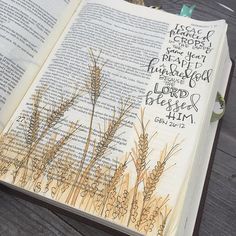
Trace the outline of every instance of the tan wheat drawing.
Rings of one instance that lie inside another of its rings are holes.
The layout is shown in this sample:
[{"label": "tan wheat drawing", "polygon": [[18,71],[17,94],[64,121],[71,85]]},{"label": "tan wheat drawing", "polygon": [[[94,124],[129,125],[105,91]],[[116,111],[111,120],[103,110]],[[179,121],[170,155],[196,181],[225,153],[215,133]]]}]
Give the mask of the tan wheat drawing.
[{"label": "tan wheat drawing", "polygon": [[101,133],[99,142],[94,142],[93,149],[93,153],[91,158],[89,161],[89,163],[86,168],[82,171],[81,176],[76,186],[77,186],[71,201],[71,205],[75,206],[80,190],[80,186],[87,177],[89,176],[90,172],[98,161],[102,159],[108,150],[110,145],[112,142],[118,130],[122,127],[123,123],[123,122],[126,118],[128,113],[129,113],[132,106],[127,102],[121,104],[121,106],[118,112],[114,111],[113,117],[111,121],[109,121],[107,126],[105,130]]},{"label": "tan wheat drawing", "polygon": [[[101,167],[99,165],[111,150],[111,146],[116,138],[120,130],[129,119],[132,105],[128,99],[120,101],[120,107],[114,107],[113,115],[105,124],[98,137],[93,137],[95,115],[97,102],[106,85],[103,80],[103,68],[105,64],[100,64],[101,50],[96,57],[92,48],[90,53],[89,77],[86,87],[91,103],[91,113],[88,122],[88,130],[80,160],[75,159],[72,152],[66,150],[66,148],[80,129],[80,123],[67,122],[67,129],[62,132],[57,132],[57,128],[62,121],[65,114],[77,101],[82,94],[77,90],[68,98],[63,99],[60,103],[50,109],[43,99],[48,88],[38,89],[32,99],[31,109],[24,139],[24,149],[15,152],[15,159],[9,159],[7,155],[12,143],[22,142],[22,137],[18,137],[16,132],[0,136],[0,177],[9,172],[12,174],[12,182],[26,189],[42,194],[48,194],[53,199],[107,219],[134,229],[147,235],[157,232],[158,236],[163,236],[169,215],[171,214],[170,195],[161,196],[158,192],[158,187],[165,173],[171,167],[168,161],[177,155],[182,148],[177,135],[172,144],[168,142],[160,152],[159,157],[153,156],[153,143],[157,136],[157,132],[151,131],[150,122],[145,120],[145,109],[142,108],[138,117],[139,123],[134,125],[136,136],[129,152],[123,154],[115,166],[114,162]],[[149,167],[149,161],[153,158],[157,160],[153,167]],[[130,173],[130,169],[134,169],[134,173]]]},{"label": "tan wheat drawing", "polygon": [[[25,187],[32,179],[33,172],[29,170],[39,167],[37,171],[40,175],[40,166],[42,173],[45,169],[55,157],[61,149],[68,141],[71,137],[79,128],[79,124],[73,124],[70,128],[70,133],[65,134],[60,140],[56,140],[54,144],[50,146],[46,153],[41,157],[37,156],[36,152],[38,147],[45,138],[55,126],[59,124],[65,113],[74,104],[76,100],[81,94],[80,92],[76,92],[72,94],[70,98],[64,99],[59,106],[56,106],[47,112],[46,118],[41,117],[44,109],[46,109],[44,105],[39,105],[42,103],[42,99],[45,89],[39,89],[36,94],[33,98],[33,103],[32,110],[28,127],[25,138],[26,146],[24,152],[20,154],[20,159],[15,159],[18,161],[14,163],[15,169],[13,172],[13,183],[15,183],[17,178],[21,187]],[[37,179],[34,174],[34,183]],[[42,127],[43,120],[45,121]]]},{"label": "tan wheat drawing", "polygon": [[96,58],[92,49],[90,49],[89,56],[90,54],[91,65],[89,65],[90,75],[90,79],[86,84],[86,88],[91,100],[92,110],[90,119],[89,128],[84,149],[79,168],[76,175],[74,182],[74,184],[72,185],[66,201],[69,204],[72,197],[74,199],[71,201],[72,205],[75,205],[76,200],[78,196],[78,190],[76,187],[76,185],[79,180],[87,155],[91,142],[91,138],[93,127],[93,123],[96,105],[99,98],[106,85],[104,81],[103,80],[103,75],[102,71],[105,64],[100,65],[99,58],[100,60],[101,50],[97,57]]},{"label": "tan wheat drawing", "polygon": [[130,214],[128,221],[128,226],[132,220],[133,224],[137,219],[136,220],[137,215],[136,211],[138,207],[137,203],[137,199],[136,197],[140,183],[142,182],[146,172],[147,159],[149,154],[149,143],[156,133],[154,133],[150,139],[147,131],[148,123],[148,121],[145,125],[144,120],[144,114],[145,110],[141,109],[140,123],[141,125],[141,133],[139,133],[136,128],[136,132],[138,136],[138,141],[139,142],[135,143],[135,146],[132,150],[131,154],[135,167],[137,175],[135,185],[133,191],[133,197],[131,205]]}]

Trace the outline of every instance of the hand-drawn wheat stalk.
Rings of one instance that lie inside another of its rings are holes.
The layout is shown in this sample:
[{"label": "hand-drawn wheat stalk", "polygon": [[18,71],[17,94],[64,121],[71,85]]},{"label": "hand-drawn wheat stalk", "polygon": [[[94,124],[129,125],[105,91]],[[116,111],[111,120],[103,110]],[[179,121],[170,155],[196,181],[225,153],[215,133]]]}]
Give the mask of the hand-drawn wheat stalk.
[{"label": "hand-drawn wheat stalk", "polygon": [[137,223],[136,226],[137,229],[140,229],[140,227],[143,223],[142,219],[143,217],[144,211],[146,211],[148,207],[148,204],[153,194],[157,187],[157,185],[165,169],[166,164],[169,159],[178,153],[181,149],[179,149],[180,144],[176,142],[176,138],[169,150],[167,144],[161,152],[161,156],[160,159],[149,174],[148,175],[146,179],[146,183],[144,180],[144,190],[143,194],[144,196],[140,214],[140,218]]},{"label": "hand-drawn wheat stalk", "polygon": [[97,162],[98,161],[102,159],[106,153],[116,134],[118,130],[122,127],[123,123],[126,118],[132,107],[132,103],[130,105],[128,99],[125,103],[121,102],[121,107],[119,111],[119,112],[114,111],[114,113],[113,117],[111,121],[109,121],[107,128],[101,135],[101,136],[100,140],[96,143],[94,144],[92,157],[89,161],[89,163],[85,169],[82,173],[71,201],[71,205],[75,206],[80,190],[80,186],[83,181],[89,174],[91,170]]},{"label": "hand-drawn wheat stalk", "polygon": [[164,149],[161,152],[160,159],[154,167],[147,177],[146,182],[145,184],[144,182],[144,202],[146,202],[152,197],[153,193],[156,189],[156,187],[164,171],[168,160],[175,155],[182,149],[179,148],[180,144],[179,143],[175,143],[176,139],[169,150],[168,149],[168,145],[165,145]]},{"label": "hand-drawn wheat stalk", "polygon": [[45,91],[46,91],[46,87],[37,91],[35,96],[32,97],[33,101],[32,112],[31,114],[27,132],[26,133],[26,138],[25,136],[26,141],[26,145],[27,143],[30,147],[33,143],[33,142],[37,140],[39,132],[40,126],[41,117],[40,116],[41,111],[40,110],[40,102],[42,101],[42,97]]},{"label": "hand-drawn wheat stalk", "polygon": [[149,143],[151,139],[156,133],[150,138],[149,137],[147,132],[148,122],[145,125],[144,118],[145,109],[141,109],[141,114],[139,119],[141,127],[141,132],[138,132],[137,128],[135,127],[136,132],[138,137],[138,142],[135,142],[135,147],[131,149],[131,154],[136,171],[136,180],[133,191],[133,197],[130,210],[130,213],[127,224],[129,226],[132,221],[133,223],[137,220],[136,218],[137,214],[134,212],[136,211],[138,206],[137,201],[137,196],[138,188],[143,179],[146,172],[146,168],[147,160],[149,153]]},{"label": "hand-drawn wheat stalk", "polygon": [[101,54],[101,49],[97,57],[96,58],[92,49],[91,48],[89,52],[91,63],[91,65],[89,65],[90,74],[90,78],[88,82],[87,80],[86,87],[87,91],[89,94],[92,106],[92,111],[91,113],[89,127],[85,145],[84,149],[80,163],[74,182],[71,187],[70,191],[66,200],[66,203],[69,203],[72,196],[75,194],[76,190],[76,184],[79,180],[84,164],[90,146],[92,133],[93,129],[93,123],[96,105],[99,98],[106,85],[103,80],[103,75],[102,71],[105,64],[100,65],[99,61]]}]

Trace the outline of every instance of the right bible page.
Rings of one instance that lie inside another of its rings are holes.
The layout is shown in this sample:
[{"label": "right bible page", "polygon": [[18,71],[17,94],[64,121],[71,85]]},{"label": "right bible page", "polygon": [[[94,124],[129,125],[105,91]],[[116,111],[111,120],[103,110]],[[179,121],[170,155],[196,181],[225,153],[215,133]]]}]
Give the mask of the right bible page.
[{"label": "right bible page", "polygon": [[164,235],[177,215],[175,207],[180,199],[182,187],[190,170],[200,142],[207,141],[202,134],[209,121],[208,109],[213,105],[218,82],[216,78],[222,47],[222,40],[225,36],[227,27],[225,21],[203,22],[193,20],[120,1],[90,0],[82,2],[78,10],[17,110],[5,129],[2,138],[1,180],[16,186],[77,209],[90,217],[96,217],[98,221],[124,231],[131,230],[146,235]]},{"label": "right bible page", "polygon": [[[178,203],[181,210],[178,211],[179,216],[176,224],[173,224],[172,233],[174,235],[192,235],[194,229],[198,230],[198,221],[201,216],[202,206],[206,189],[204,189],[207,182],[207,176],[211,170],[211,167],[209,167],[209,163],[212,162],[214,151],[215,137],[217,132],[218,120],[210,124],[208,128],[205,132],[207,135],[207,142],[203,142],[201,146],[198,151],[193,163],[192,168],[189,172],[189,175],[186,179],[186,184],[182,191],[182,199]],[[232,68],[232,62],[229,56],[229,49],[226,36],[224,42],[223,52],[220,59],[220,64],[223,66],[218,69],[217,77],[220,82],[217,90],[222,96],[226,96],[226,90]],[[186,191],[183,191],[185,187]],[[215,107],[216,105],[218,105],[216,102]]]}]

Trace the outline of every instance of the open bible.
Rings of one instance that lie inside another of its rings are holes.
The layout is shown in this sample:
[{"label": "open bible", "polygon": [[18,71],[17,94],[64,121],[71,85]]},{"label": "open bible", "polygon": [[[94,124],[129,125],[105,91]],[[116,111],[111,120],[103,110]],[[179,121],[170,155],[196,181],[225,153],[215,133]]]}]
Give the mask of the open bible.
[{"label": "open bible", "polygon": [[217,126],[217,122],[210,122],[217,91],[224,95],[231,66],[226,35],[227,25],[224,20],[203,22],[136,5],[120,0],[113,1],[101,0],[17,0],[0,0],[1,15],[0,32],[0,122],[1,129],[0,144],[0,179],[3,184],[113,228],[131,235],[191,235],[193,230]]}]

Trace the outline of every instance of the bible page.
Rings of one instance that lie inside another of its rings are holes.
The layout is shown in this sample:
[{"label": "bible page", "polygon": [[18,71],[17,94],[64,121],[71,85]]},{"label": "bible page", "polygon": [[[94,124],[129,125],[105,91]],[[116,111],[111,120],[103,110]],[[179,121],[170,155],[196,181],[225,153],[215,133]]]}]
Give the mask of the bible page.
[{"label": "bible page", "polygon": [[49,1],[43,0],[0,0],[0,86],[0,132],[2,130],[24,95],[58,38],[65,26],[68,22],[80,1],[81,0],[53,0]]},{"label": "bible page", "polygon": [[214,88],[218,82],[216,78],[217,68],[222,50],[222,40],[225,36],[227,26],[225,21],[202,22],[131,4],[123,1],[88,0],[82,2],[30,89],[4,131],[2,138],[2,165],[1,180],[75,208],[109,222],[146,235],[163,235],[174,217],[175,207],[181,194],[181,190],[196,153],[197,148],[209,105],[214,95]]}]

